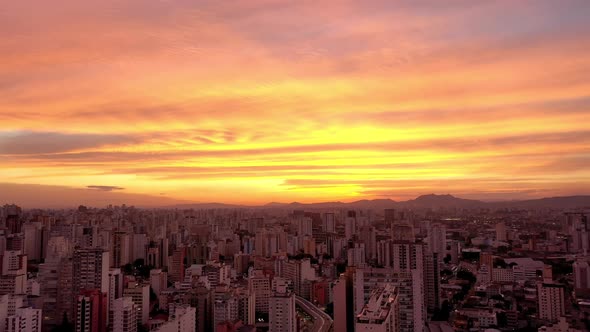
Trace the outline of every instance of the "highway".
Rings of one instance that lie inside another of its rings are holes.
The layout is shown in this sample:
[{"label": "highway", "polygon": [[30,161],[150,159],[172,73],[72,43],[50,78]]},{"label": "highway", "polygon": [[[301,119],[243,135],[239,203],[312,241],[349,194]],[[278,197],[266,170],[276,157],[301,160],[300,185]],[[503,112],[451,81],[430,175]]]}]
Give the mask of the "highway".
[{"label": "highway", "polygon": [[306,313],[313,317],[314,321],[313,332],[327,332],[331,331],[332,326],[333,322],[330,316],[310,302],[298,296],[296,298],[296,305],[303,309]]}]

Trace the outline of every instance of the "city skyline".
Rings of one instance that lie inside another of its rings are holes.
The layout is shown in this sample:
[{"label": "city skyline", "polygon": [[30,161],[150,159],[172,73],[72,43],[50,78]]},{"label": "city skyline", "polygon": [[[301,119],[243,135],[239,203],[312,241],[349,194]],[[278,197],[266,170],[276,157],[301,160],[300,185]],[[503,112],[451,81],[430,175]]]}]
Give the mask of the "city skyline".
[{"label": "city skyline", "polygon": [[129,199],[139,205],[170,205],[185,202],[216,202],[257,205],[273,202],[314,202],[388,198],[405,201],[430,192],[491,201],[590,194],[590,130],[586,127],[590,112],[589,50],[590,2],[578,1],[410,3],[383,1],[356,2],[204,1],[58,1],[36,5],[33,1],[9,1],[0,11],[0,187],[8,198],[20,195],[34,202],[42,192],[58,202],[81,197],[100,207],[106,201]]}]

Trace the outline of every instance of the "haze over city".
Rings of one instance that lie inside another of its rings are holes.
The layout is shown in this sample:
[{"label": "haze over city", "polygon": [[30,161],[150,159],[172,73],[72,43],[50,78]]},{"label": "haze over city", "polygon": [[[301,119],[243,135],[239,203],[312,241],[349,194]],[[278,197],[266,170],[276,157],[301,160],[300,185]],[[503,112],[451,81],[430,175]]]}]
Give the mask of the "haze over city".
[{"label": "haze over city", "polygon": [[472,0],[364,1],[336,0],[8,0],[0,1],[0,332],[590,332],[590,0]]},{"label": "haze over city", "polygon": [[590,38],[590,3],[583,1],[412,2],[372,1],[354,2],[210,1],[80,1],[58,0],[50,2],[6,1],[0,10],[0,189],[2,200],[32,207],[41,195],[52,199],[44,206],[76,205],[72,198],[81,197],[90,206],[104,206],[107,200],[149,206],[196,202],[217,202],[257,205],[273,202],[314,202],[388,198],[405,201],[430,192],[491,201],[587,194],[590,183],[588,118],[590,103]]}]

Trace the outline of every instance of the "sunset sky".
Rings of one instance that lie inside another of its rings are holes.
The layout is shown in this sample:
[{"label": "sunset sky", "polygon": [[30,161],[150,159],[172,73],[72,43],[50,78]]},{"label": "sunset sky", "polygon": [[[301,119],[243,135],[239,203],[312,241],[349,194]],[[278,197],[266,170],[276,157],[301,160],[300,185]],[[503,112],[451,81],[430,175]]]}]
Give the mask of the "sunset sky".
[{"label": "sunset sky", "polygon": [[3,1],[0,15],[0,203],[71,202],[102,204],[110,199],[148,205],[181,201],[242,203],[342,201],[379,198],[403,200],[432,192],[486,200],[517,199],[590,193],[590,1],[287,1],[253,0],[219,1],[174,0],[30,1]]}]

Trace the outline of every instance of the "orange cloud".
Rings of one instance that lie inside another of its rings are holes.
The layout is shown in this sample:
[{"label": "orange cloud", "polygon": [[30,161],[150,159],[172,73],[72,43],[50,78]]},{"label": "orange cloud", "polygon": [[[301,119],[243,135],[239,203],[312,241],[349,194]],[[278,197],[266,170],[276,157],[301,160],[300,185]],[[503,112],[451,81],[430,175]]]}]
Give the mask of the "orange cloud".
[{"label": "orange cloud", "polygon": [[388,1],[294,2],[267,0],[223,2],[215,1],[86,1],[59,0],[51,5],[33,5],[27,1],[11,2],[0,15],[0,171],[0,182],[86,187],[102,183],[124,187],[128,192],[147,195],[164,192],[176,199],[249,203],[282,200],[354,199],[360,197],[408,197],[444,188],[454,193],[529,197],[534,195],[579,193],[590,180],[585,161],[589,156],[590,133],[586,125],[590,112],[588,43],[590,5],[587,1],[518,3],[510,2],[480,3],[460,1],[449,4],[401,4]]}]

